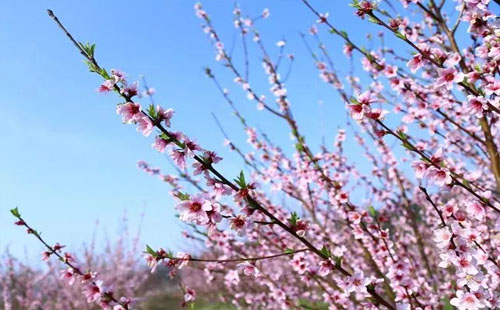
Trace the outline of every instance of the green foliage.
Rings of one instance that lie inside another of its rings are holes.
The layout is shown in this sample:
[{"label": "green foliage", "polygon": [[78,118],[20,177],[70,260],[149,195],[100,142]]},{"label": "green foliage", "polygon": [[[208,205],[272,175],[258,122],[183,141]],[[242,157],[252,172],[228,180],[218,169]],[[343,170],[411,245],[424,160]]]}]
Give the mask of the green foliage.
[{"label": "green foliage", "polygon": [[155,257],[156,257],[157,254],[156,251],[155,251],[148,245],[146,245],[146,253],[147,253]]},{"label": "green foliage", "polygon": [[296,212],[292,212],[291,216],[288,220],[291,226],[292,224],[292,226],[296,225],[296,224],[299,219],[298,214]]},{"label": "green foliage", "polygon": [[448,297],[445,297],[442,299],[443,305],[444,303],[443,310],[453,310],[454,308],[450,303],[450,299]]},{"label": "green foliage", "polygon": [[354,8],[359,9],[360,7],[359,2],[358,0],[354,0],[348,5]]},{"label": "green foliage", "polygon": [[325,246],[323,246],[320,251],[322,254],[323,255],[326,257],[331,257],[331,253],[329,249]]},{"label": "green foliage", "polygon": [[370,215],[375,218],[377,214],[377,213],[376,209],[372,206],[369,206],[368,209]]},{"label": "green foliage", "polygon": [[238,185],[241,189],[245,189],[247,186],[244,174],[242,169],[238,178],[234,180]]},{"label": "green foliage", "polygon": [[306,310],[328,310],[329,305],[327,303],[321,302],[312,302],[308,300],[304,299],[300,299],[298,302],[298,305],[302,308]]},{"label": "green foliage", "polygon": [[153,117],[151,118],[156,119],[157,115],[156,109],[155,108],[153,104],[150,104],[147,111],[150,117]]},{"label": "green foliage", "polygon": [[399,32],[395,32],[396,37],[397,37],[402,40],[407,40],[407,39],[406,35]]},{"label": "green foliage", "polygon": [[186,193],[178,192],[175,194],[175,198],[176,197],[182,201],[186,201],[190,199],[190,195]]},{"label": "green foliage", "polygon": [[88,42],[87,41],[84,45],[82,42],[78,42],[79,45],[86,54],[91,58],[95,57],[94,56],[95,46],[95,44],[91,44]]},{"label": "green foliage", "polygon": [[19,212],[18,207],[14,207],[16,208],[10,210],[11,214],[17,218],[20,218],[21,216]]}]

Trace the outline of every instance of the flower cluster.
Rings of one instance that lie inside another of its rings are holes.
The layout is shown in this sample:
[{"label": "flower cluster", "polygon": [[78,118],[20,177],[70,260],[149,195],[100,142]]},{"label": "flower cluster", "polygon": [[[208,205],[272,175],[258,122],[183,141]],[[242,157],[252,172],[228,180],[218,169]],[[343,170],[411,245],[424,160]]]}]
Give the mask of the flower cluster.
[{"label": "flower cluster", "polygon": [[[235,178],[224,175],[219,168],[222,158],[212,151],[205,149],[184,133],[170,130],[173,110],[151,105],[146,110],[139,102],[139,83],[128,83],[124,74],[117,69],[108,74],[89,56],[91,68],[105,79],[98,91],[118,93],[125,101],[116,108],[124,123],[136,125],[138,131],[147,136],[155,132],[153,149],[170,156],[179,176],[165,175],[142,161],[138,167],[172,185],[179,219],[190,227],[184,236],[203,245],[206,250],[201,253],[171,252],[146,248],[146,260],[152,271],[161,265],[167,266],[172,276],[193,273],[181,286],[185,305],[192,305],[202,292],[215,288],[221,299],[239,308],[256,309],[285,309],[317,306],[332,309],[412,309],[427,310],[454,306],[462,310],[499,307],[500,241],[500,135],[499,28],[489,0],[459,0],[453,15],[444,4],[414,0],[400,0],[404,9],[420,11],[422,20],[414,20],[414,15],[393,14],[396,7],[383,2],[353,0],[354,15],[381,28],[379,44],[372,40],[367,50],[345,31],[337,29],[328,13],[319,13],[308,0],[301,0],[317,22],[303,38],[322,81],[330,86],[348,111],[347,129],[339,129],[332,144],[325,141],[316,147],[308,143],[301,124],[292,113],[294,97],[286,85],[295,55],[286,56],[287,40],[281,39],[268,50],[257,24],[271,15],[267,9],[252,19],[237,4],[233,11],[233,24],[240,37],[243,52],[243,68],[219,35],[207,11],[198,3],[194,9],[214,49],[216,62],[231,74],[229,80],[245,96],[290,131],[292,146],[277,142],[251,127],[239,111],[239,106],[211,69],[205,70],[242,125],[250,151],[238,145],[222,130],[231,151],[241,158],[245,167]],[[335,37],[353,66],[347,76],[342,76],[319,32],[324,28]],[[260,91],[261,84],[249,81],[249,36],[250,32],[270,89]],[[93,276],[83,290],[88,300],[126,307],[126,303],[114,300]],[[465,22],[473,43],[461,50],[456,34]],[[70,282],[80,281],[86,275],[71,267],[62,275]],[[44,253],[44,259],[57,254],[69,262],[72,258],[59,254],[61,247],[57,246]],[[191,184],[189,192],[184,192],[183,183]],[[357,65],[365,72],[355,75]],[[201,283],[200,271],[208,284]],[[286,58],[288,70],[282,68]]]}]

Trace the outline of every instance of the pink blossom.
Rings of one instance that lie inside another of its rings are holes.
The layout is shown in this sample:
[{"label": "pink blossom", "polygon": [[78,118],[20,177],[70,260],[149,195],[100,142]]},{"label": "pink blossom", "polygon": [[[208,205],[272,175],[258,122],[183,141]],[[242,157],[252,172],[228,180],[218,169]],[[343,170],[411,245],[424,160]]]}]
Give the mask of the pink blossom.
[{"label": "pink blossom", "polygon": [[153,130],[153,125],[151,121],[148,116],[144,115],[140,115],[136,120],[137,124],[137,131],[142,132],[143,135],[145,136],[149,136]]},{"label": "pink blossom", "polygon": [[359,225],[361,221],[362,217],[361,214],[355,211],[352,211],[348,212],[348,217],[351,222],[355,225]]},{"label": "pink blossom", "polygon": [[488,107],[486,101],[483,97],[478,97],[471,95],[467,97],[470,108],[470,110],[475,116],[479,118],[483,117],[483,113],[488,110]]},{"label": "pink blossom", "polygon": [[345,192],[339,192],[336,196],[335,194],[335,199],[336,199],[341,203],[345,203],[349,201],[349,194]]},{"label": "pink blossom", "polygon": [[370,1],[368,1],[364,0],[359,3],[359,7],[356,13],[359,17],[364,18],[366,14],[370,14],[375,7],[373,3]]},{"label": "pink blossom", "polygon": [[51,252],[45,251],[41,253],[43,254],[42,255],[41,260],[44,261],[48,261],[50,258]]},{"label": "pink blossom", "polygon": [[395,66],[387,65],[384,71],[387,78],[397,77],[397,72],[398,68]]},{"label": "pink blossom", "polygon": [[188,303],[194,301],[196,298],[196,292],[195,290],[190,288],[191,287],[185,287],[184,290],[184,301]]},{"label": "pink blossom", "polygon": [[456,69],[452,67],[452,68],[439,69],[439,76],[435,84],[436,87],[442,86],[451,87],[453,83],[458,83],[463,81],[464,77],[464,75]]},{"label": "pink blossom", "polygon": [[488,79],[487,77],[487,82],[484,88],[484,91],[487,96],[496,95],[496,96],[500,96],[500,80],[493,78],[489,77]]},{"label": "pink blossom", "polygon": [[99,300],[101,296],[102,292],[102,281],[99,280],[92,283],[90,283],[84,287],[84,293],[86,297],[88,302],[95,302]]},{"label": "pink blossom", "polygon": [[284,47],[286,45],[286,41],[282,40],[281,40],[277,42],[276,45],[278,47]]},{"label": "pink blossom", "polygon": [[139,104],[132,102],[127,102],[129,103],[121,104],[117,105],[117,114],[121,115],[124,123],[128,123],[136,121],[142,116],[141,110],[141,106]]},{"label": "pink blossom", "polygon": [[468,204],[467,211],[472,217],[478,219],[478,220],[482,220],[483,219],[485,215],[485,211],[484,206],[480,203],[481,202],[475,201]]},{"label": "pink blossom", "polygon": [[369,283],[370,285],[370,281],[367,277],[366,279],[362,271],[358,271],[351,276],[347,278],[344,284],[344,290],[346,294],[347,295],[348,295],[352,292],[364,292],[366,291],[366,287]]},{"label": "pink blossom", "polygon": [[170,151],[170,155],[173,160],[176,164],[178,166],[183,169],[186,167],[185,159],[186,155],[186,153],[182,150],[180,150],[174,149]]},{"label": "pink blossom", "polygon": [[239,236],[243,236],[245,235],[247,230],[253,227],[252,222],[247,219],[244,215],[238,215],[230,220],[230,228],[233,230],[237,231],[237,232]]},{"label": "pink blossom", "polygon": [[164,110],[161,106],[157,105],[155,110],[156,112],[156,121],[162,122],[163,121],[164,122],[166,127],[170,127],[171,125],[171,118],[172,118],[174,114],[174,110],[172,109],[170,109]]},{"label": "pink blossom", "polygon": [[412,73],[416,73],[424,64],[424,60],[422,55],[420,54],[416,54],[407,64],[408,67]]},{"label": "pink blossom", "polygon": [[111,69],[110,71],[112,76],[115,83],[122,82],[124,82],[126,77],[126,74],[121,71],[117,69]]},{"label": "pink blossom", "polygon": [[259,275],[259,271],[255,265],[256,264],[247,261],[237,265],[238,269],[242,270],[245,275],[248,276],[257,276]]},{"label": "pink blossom", "polygon": [[345,44],[343,47],[343,53],[348,57],[352,57],[353,46],[350,44]]},{"label": "pink blossom", "polygon": [[176,205],[176,209],[180,212],[180,220],[187,222],[203,223],[207,223],[209,219],[206,211],[210,211],[211,207],[210,203],[201,195],[195,195],[188,200],[180,203]]},{"label": "pink blossom", "polygon": [[135,82],[128,85],[121,90],[121,93],[129,98],[131,98],[138,95],[138,84],[139,83]]},{"label": "pink blossom", "polygon": [[453,180],[448,170],[444,168],[436,168],[432,166],[427,170],[427,174],[430,179],[437,185],[439,186],[443,186],[451,184]]},{"label": "pink blossom", "polygon": [[62,270],[60,273],[60,278],[67,282],[70,286],[71,285],[75,282],[76,276],[74,272],[73,268],[69,268],[65,270]]},{"label": "pink blossom", "polygon": [[420,179],[424,177],[426,174],[429,166],[421,161],[414,161],[412,164],[413,169],[415,170],[415,177]]},{"label": "pink blossom", "polygon": [[474,275],[478,274],[478,271],[475,265],[475,261],[473,261],[473,257],[469,254],[468,253],[464,253],[459,256],[452,257],[452,261],[455,266],[465,273],[469,275]]},{"label": "pink blossom", "polygon": [[364,106],[360,104],[351,104],[348,106],[351,116],[354,118],[352,119],[358,120],[358,121],[363,119],[365,115],[365,110],[367,110],[368,109]]},{"label": "pink blossom", "polygon": [[458,53],[454,53],[450,55],[449,55],[445,62],[444,61],[444,66],[447,67],[453,67],[459,63],[461,59],[461,57]]},{"label": "pink blossom", "polygon": [[305,220],[299,219],[292,228],[298,236],[303,237],[304,237],[309,225],[308,224]]},{"label": "pink blossom", "polygon": [[106,93],[111,91],[114,89],[115,83],[113,80],[106,80],[101,84],[97,90],[98,91],[102,93]]},{"label": "pink blossom", "polygon": [[465,292],[459,289],[456,293],[456,297],[455,297],[450,300],[450,304],[456,307],[460,310],[477,310],[485,307],[477,298],[473,293],[471,293]]},{"label": "pink blossom", "polygon": [[377,100],[376,96],[375,98],[372,92],[366,91],[359,95],[356,98],[359,103],[363,105],[369,105],[377,101]]},{"label": "pink blossom", "polygon": [[447,247],[449,242],[450,242],[452,235],[448,227],[444,227],[434,231],[434,241],[439,244],[437,245],[440,247]]},{"label": "pink blossom", "polygon": [[329,15],[328,11],[327,13],[320,13],[319,15],[319,19],[315,22],[320,23],[326,23],[327,21],[327,19]]},{"label": "pink blossom", "polygon": [[375,109],[371,109],[370,113],[367,114],[368,117],[372,119],[379,120],[383,120],[388,113],[390,113],[386,110],[384,110],[376,108]]},{"label": "pink blossom", "polygon": [[327,259],[320,262],[320,266],[318,270],[318,275],[324,277],[331,273],[334,270],[335,266],[332,260],[331,259]]},{"label": "pink blossom", "polygon": [[318,28],[317,30],[316,24],[315,26],[314,24],[310,27],[309,32],[312,35],[316,35],[318,32]]},{"label": "pink blossom", "polygon": [[265,8],[261,14],[262,18],[268,18],[270,16],[270,12],[268,8],[266,8],[266,10]]},{"label": "pink blossom", "polygon": [[188,264],[191,259],[191,255],[187,253],[183,252],[178,252],[176,256],[176,257],[180,262],[178,266],[178,269],[182,269],[183,267],[188,265]]},{"label": "pink blossom", "polygon": [[166,147],[169,143],[169,141],[164,139],[160,136],[156,136],[155,138],[155,142],[151,146],[159,152],[164,154]]}]

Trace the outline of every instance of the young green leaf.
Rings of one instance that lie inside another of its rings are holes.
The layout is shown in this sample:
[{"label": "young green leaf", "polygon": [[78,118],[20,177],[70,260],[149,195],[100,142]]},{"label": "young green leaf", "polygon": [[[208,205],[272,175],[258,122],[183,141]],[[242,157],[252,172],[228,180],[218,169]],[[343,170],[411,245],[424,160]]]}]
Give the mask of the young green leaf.
[{"label": "young green leaf", "polygon": [[182,201],[186,201],[190,199],[190,195],[186,193],[178,192],[175,194],[175,198],[176,197]]},{"label": "young green leaf", "polygon": [[299,219],[298,214],[296,212],[292,212],[291,215],[291,216],[288,220],[291,226],[292,224],[292,226],[296,225],[296,224]]},{"label": "young green leaf", "polygon": [[18,207],[15,208],[10,210],[11,214],[17,218],[21,218],[19,217],[21,216],[18,210]]},{"label": "young green leaf", "polygon": [[247,186],[245,178],[243,171],[241,171],[239,176],[238,178],[234,180],[239,186],[239,187],[243,189],[247,187]]},{"label": "young green leaf", "polygon": [[325,246],[323,246],[320,251],[322,255],[324,255],[326,257],[331,257],[331,253],[329,249]]},{"label": "young green leaf", "polygon": [[147,253],[155,257],[156,257],[157,254],[156,251],[155,251],[148,245],[146,245],[146,253]]}]

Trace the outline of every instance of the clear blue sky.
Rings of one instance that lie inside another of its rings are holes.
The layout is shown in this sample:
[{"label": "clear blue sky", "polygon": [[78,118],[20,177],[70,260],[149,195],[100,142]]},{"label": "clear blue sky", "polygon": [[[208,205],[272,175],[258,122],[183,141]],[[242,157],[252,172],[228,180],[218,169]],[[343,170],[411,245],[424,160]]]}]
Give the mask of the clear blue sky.
[{"label": "clear blue sky", "polygon": [[[167,185],[137,169],[136,161],[146,160],[156,167],[171,169],[165,158],[150,148],[152,141],[135,132],[133,126],[124,126],[115,112],[117,97],[112,94],[104,96],[95,92],[99,78],[87,72],[79,54],[46,14],[46,9],[51,8],[78,40],[96,42],[96,57],[105,68],[120,68],[133,79],[144,73],[151,87],[157,88],[156,102],[176,110],[173,127],[187,133],[207,148],[218,151],[225,159],[220,167],[229,176],[234,176],[242,169],[241,160],[222,146],[223,138],[209,113],[215,112],[235,141],[245,141],[246,137],[228,107],[202,69],[209,64],[224,84],[232,89],[239,107],[248,117],[251,124],[269,132],[272,138],[284,147],[291,145],[285,125],[264,112],[259,112],[232,83],[232,76],[214,60],[214,53],[193,12],[193,0],[134,1],[56,1],[33,0],[29,1],[3,1],[0,5],[0,84],[4,90],[0,102],[3,117],[0,126],[0,250],[8,246],[13,253],[20,256],[25,248],[35,257],[42,248],[19,228],[12,225],[13,219],[7,210],[18,205],[23,216],[49,240],[68,244],[75,248],[91,238],[96,220],[113,236],[117,229],[118,218],[127,210],[132,228],[137,227],[139,215],[147,207],[141,239],[154,247],[181,248],[180,230]],[[241,0],[241,7],[245,12],[255,16],[268,6],[272,17],[258,26],[265,42],[273,53],[277,53],[276,41],[287,38],[287,51],[297,56],[291,78],[287,83],[294,112],[310,143],[317,146],[323,133],[331,146],[335,127],[344,125],[345,113],[336,93],[321,81],[309,55],[298,34],[307,31],[315,19],[299,0]],[[374,29],[372,25],[355,17],[346,0],[312,0],[313,4],[322,12],[328,11],[334,24],[350,33],[359,42],[366,42],[365,34]],[[203,2],[205,7],[228,46],[235,34],[232,22],[232,1],[213,0]],[[253,57],[250,82],[269,97],[267,80],[256,57]],[[334,57],[345,64],[341,51],[341,42],[323,31]],[[241,45],[237,41],[235,53],[241,53]],[[340,70],[346,72],[346,65]]]}]

